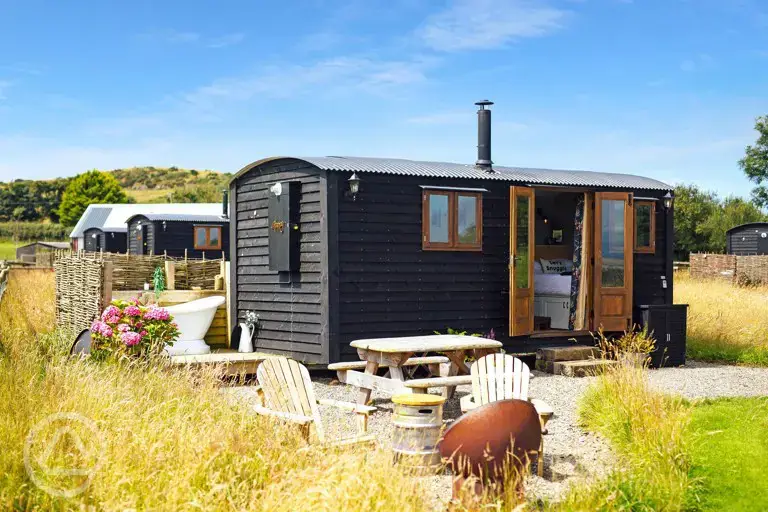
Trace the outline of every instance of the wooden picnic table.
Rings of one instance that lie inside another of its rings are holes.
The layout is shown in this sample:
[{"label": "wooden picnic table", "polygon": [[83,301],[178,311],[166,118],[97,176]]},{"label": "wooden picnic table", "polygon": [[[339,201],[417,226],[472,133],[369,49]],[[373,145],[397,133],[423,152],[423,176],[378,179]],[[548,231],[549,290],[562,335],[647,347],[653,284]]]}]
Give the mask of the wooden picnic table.
[{"label": "wooden picnic table", "polygon": [[[356,349],[361,360],[366,361],[365,372],[347,371],[346,383],[359,387],[359,392],[357,402],[364,405],[369,401],[372,390],[375,389],[391,393],[408,392],[403,383],[405,379],[402,366],[415,354],[434,352],[443,354],[450,359],[451,365],[448,375],[452,376],[471,373],[465,361],[467,354],[479,358],[502,349],[502,344],[497,341],[479,337],[456,335],[426,335],[419,336],[354,340],[350,345]],[[381,364],[389,367],[389,378],[375,375]],[[447,395],[451,396],[455,386],[447,386]]]}]

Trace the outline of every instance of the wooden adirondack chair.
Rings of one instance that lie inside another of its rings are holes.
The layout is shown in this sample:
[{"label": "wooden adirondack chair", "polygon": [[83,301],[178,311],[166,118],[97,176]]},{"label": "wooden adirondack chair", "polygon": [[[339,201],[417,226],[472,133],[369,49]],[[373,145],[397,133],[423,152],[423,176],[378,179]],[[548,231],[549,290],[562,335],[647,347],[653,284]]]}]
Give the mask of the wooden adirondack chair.
[{"label": "wooden adirondack chair", "polygon": [[[509,399],[516,399],[528,401],[536,408],[542,428],[542,433],[546,433],[546,424],[553,414],[551,407],[541,400],[529,399],[528,392],[530,373],[528,366],[519,359],[505,354],[498,353],[488,355],[479,359],[471,366],[470,371],[472,379],[472,393],[461,398],[460,403],[462,412],[466,412],[491,402]],[[543,436],[542,445],[539,451],[538,475],[543,475]]]},{"label": "wooden adirondack chair", "polygon": [[313,423],[318,440],[324,444],[326,440],[318,405],[328,405],[355,413],[357,420],[358,436],[347,440],[342,440],[332,444],[350,444],[376,441],[374,436],[365,436],[369,415],[377,409],[374,407],[332,400],[317,400],[315,396],[307,367],[295,361],[284,357],[271,357],[264,360],[257,369],[257,376],[260,386],[258,390],[263,404],[254,406],[256,413],[273,417],[299,425],[304,438],[309,442],[310,428]]}]

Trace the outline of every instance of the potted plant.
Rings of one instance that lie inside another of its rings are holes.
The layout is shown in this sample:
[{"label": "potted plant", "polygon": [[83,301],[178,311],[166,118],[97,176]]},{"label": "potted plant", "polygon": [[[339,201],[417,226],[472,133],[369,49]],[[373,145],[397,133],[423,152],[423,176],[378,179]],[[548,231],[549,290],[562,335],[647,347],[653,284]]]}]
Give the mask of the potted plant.
[{"label": "potted plant", "polygon": [[139,299],[135,298],[129,301],[115,300],[105,309],[100,318],[93,322],[91,326],[92,345],[91,352],[92,356],[98,359],[105,359],[112,356],[145,357],[155,356],[162,353],[166,345],[172,345],[179,335],[178,327],[167,310],[153,305],[146,306],[141,304]]},{"label": "potted plant", "polygon": [[592,334],[601,353],[603,358],[617,361],[624,365],[640,368],[645,367],[648,363],[650,354],[655,348],[655,341],[651,334],[649,334],[646,328],[638,330],[634,328],[632,330],[626,331],[619,337],[607,337],[602,328],[598,329],[597,335]]}]

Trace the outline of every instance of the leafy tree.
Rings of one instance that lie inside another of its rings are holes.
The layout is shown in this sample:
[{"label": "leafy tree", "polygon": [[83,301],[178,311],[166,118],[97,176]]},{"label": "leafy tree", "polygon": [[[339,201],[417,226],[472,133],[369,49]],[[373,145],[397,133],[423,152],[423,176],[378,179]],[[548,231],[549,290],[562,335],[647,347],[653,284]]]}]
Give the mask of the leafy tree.
[{"label": "leafy tree", "polygon": [[109,173],[92,170],[75,177],[67,187],[63,194],[59,211],[61,223],[67,226],[74,226],[89,204],[128,203],[128,197],[121,187],[118,181]]},{"label": "leafy tree", "polygon": [[768,206],[768,116],[761,116],[756,119],[755,128],[759,135],[757,140],[754,146],[750,145],[746,147],[745,153],[745,157],[739,161],[739,165],[749,179],[757,185],[752,191],[753,199],[757,205],[763,207]]},{"label": "leafy tree", "polygon": [[716,252],[724,252],[726,249],[726,231],[731,228],[743,224],[753,222],[758,222],[767,220],[768,216],[752,202],[738,197],[727,197],[719,206],[718,210],[708,217],[704,223],[700,225],[698,229],[708,240],[708,250]]},{"label": "leafy tree", "polygon": [[182,188],[174,189],[169,198],[169,202],[176,203],[214,203],[222,200],[222,189],[210,184],[195,186],[186,186]]},{"label": "leafy tree", "polygon": [[710,250],[709,236],[702,232],[700,228],[718,209],[719,205],[716,195],[702,190],[695,185],[683,185],[676,186],[675,193],[674,223],[675,229],[675,258],[686,260],[691,252],[704,252]]}]

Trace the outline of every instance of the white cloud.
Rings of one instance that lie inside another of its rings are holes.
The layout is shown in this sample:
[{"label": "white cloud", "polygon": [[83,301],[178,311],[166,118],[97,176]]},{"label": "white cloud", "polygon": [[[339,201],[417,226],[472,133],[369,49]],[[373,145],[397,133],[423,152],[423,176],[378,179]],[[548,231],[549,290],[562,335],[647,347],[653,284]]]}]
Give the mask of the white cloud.
[{"label": "white cloud", "polygon": [[702,53],[693,58],[686,59],[680,64],[680,69],[685,72],[691,72],[711,69],[715,66],[715,62],[714,58],[707,54]]},{"label": "white cloud", "polygon": [[561,28],[569,14],[567,11],[551,7],[539,0],[453,0],[452,5],[446,10],[429,17],[426,22],[418,31],[420,38],[431,48],[442,51],[455,51],[498,48],[518,39],[544,36]]},{"label": "white cloud", "polygon": [[426,80],[425,71],[434,61],[430,59],[418,59],[403,61],[390,61],[351,57],[338,57],[317,62],[309,65],[275,66],[265,68],[261,72],[249,77],[221,79],[181,96],[184,102],[198,107],[212,107],[215,100],[245,101],[259,95],[282,98],[309,93],[318,94],[343,90],[356,89],[372,93],[383,92],[391,88],[419,83]]},{"label": "white cloud", "polygon": [[234,45],[242,42],[245,38],[245,34],[241,33],[233,33],[216,36],[207,36],[198,32],[190,31],[181,31],[173,29],[166,29],[146,32],[138,35],[139,39],[150,41],[156,41],[171,44],[199,44],[209,48],[222,48]]},{"label": "white cloud", "polygon": [[245,34],[241,33],[233,33],[210,39],[206,46],[209,48],[222,48],[238,44],[245,39]]},{"label": "white cloud", "polygon": [[440,112],[408,118],[406,121],[413,124],[432,125],[448,125],[464,123],[469,119],[471,119],[472,111],[468,109],[461,111],[458,110],[454,111]]}]

